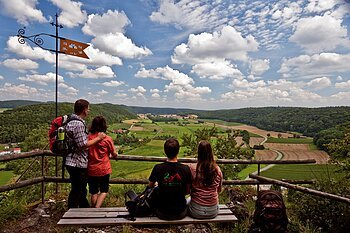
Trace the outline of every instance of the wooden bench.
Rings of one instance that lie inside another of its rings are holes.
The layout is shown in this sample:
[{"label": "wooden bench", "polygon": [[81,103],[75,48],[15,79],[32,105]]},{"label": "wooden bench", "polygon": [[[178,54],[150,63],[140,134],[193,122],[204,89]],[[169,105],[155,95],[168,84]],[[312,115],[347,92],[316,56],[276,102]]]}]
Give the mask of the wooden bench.
[{"label": "wooden bench", "polygon": [[136,221],[133,221],[123,217],[120,217],[120,215],[126,215],[129,213],[125,207],[93,208],[72,208],[67,211],[59,221],[57,224],[60,226],[104,226],[130,224],[136,225],[169,224],[180,224],[203,223],[233,222],[237,222],[237,218],[227,206],[220,204],[219,207],[219,213],[217,217],[212,219],[195,219],[188,216],[180,220],[162,220],[156,217],[136,217]]}]

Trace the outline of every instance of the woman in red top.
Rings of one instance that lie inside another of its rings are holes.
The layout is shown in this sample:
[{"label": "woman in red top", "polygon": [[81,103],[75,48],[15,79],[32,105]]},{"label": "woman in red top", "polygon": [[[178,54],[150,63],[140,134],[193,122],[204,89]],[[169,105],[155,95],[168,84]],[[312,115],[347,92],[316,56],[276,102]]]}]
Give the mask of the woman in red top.
[{"label": "woman in red top", "polygon": [[[115,149],[113,141],[110,136],[106,136],[104,139],[89,148],[88,163],[88,177],[89,191],[91,195],[91,206],[97,208],[101,207],[104,200],[107,195],[109,188],[109,181],[110,175],[112,171],[110,162],[110,158],[117,158],[117,152]],[[91,140],[97,137],[99,132],[106,132],[107,128],[106,119],[102,116],[98,116],[93,119],[88,140]]]},{"label": "woman in red top", "polygon": [[191,199],[188,208],[189,214],[194,218],[204,219],[213,218],[217,216],[219,208],[218,206],[219,202],[219,194],[221,191],[223,176],[221,171],[219,167],[214,160],[211,144],[207,141],[201,141],[198,146],[198,160],[197,164],[191,164],[190,168],[192,176],[192,184],[190,194]]}]

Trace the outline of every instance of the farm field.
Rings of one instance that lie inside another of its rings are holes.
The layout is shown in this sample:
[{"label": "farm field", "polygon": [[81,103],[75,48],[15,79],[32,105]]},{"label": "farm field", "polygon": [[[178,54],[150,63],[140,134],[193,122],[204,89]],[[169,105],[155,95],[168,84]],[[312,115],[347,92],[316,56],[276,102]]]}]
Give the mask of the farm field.
[{"label": "farm field", "polygon": [[249,132],[259,135],[264,136],[262,137],[267,137],[267,134],[270,134],[271,138],[272,137],[278,138],[278,134],[281,134],[283,139],[284,138],[292,137],[293,135],[288,133],[284,133],[272,131],[266,131],[253,126],[243,125],[239,125],[241,126],[232,126],[233,129],[246,130]]},{"label": "farm field", "polygon": [[256,160],[273,160],[277,157],[277,153],[275,151],[269,150],[256,150],[255,152],[255,156]]},{"label": "farm field", "polygon": [[267,170],[261,172],[261,175],[271,178],[278,179],[290,179],[301,180],[305,179],[307,180],[316,179],[326,181],[330,180],[333,176],[342,176],[342,173],[337,172],[339,168],[336,167],[336,165],[328,164],[306,165],[308,164],[300,165],[302,164],[292,164],[286,165],[278,164]]},{"label": "farm field", "polygon": [[2,185],[6,185],[11,179],[13,176],[13,172],[11,171],[0,171],[0,186]]},{"label": "farm field", "polygon": [[10,109],[11,108],[0,108],[0,113]]},{"label": "farm field", "polygon": [[271,143],[265,143],[265,147],[279,151],[284,155],[283,160],[310,159],[315,159],[317,164],[324,164],[328,163],[329,157],[329,156],[326,152],[319,150],[311,150],[308,144],[293,144]]},{"label": "farm field", "polygon": [[311,138],[277,138],[269,137],[266,142],[267,143],[277,143],[294,144],[311,144],[313,143],[313,139]]},{"label": "farm field", "polygon": [[[250,147],[253,147],[255,145],[260,145],[260,143],[264,141],[264,138],[260,137],[250,137],[250,139],[249,143]],[[242,139],[242,137],[237,137],[236,140],[237,143],[240,144],[243,142]]]}]

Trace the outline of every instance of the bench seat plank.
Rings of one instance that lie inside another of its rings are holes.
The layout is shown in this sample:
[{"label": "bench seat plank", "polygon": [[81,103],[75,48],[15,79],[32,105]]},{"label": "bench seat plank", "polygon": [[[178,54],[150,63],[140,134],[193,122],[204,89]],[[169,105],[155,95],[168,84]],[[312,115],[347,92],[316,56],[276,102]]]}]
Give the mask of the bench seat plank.
[{"label": "bench seat plank", "polygon": [[171,221],[167,220],[162,220],[156,217],[136,217],[136,221],[132,221],[123,217],[117,215],[125,216],[129,213],[125,207],[116,207],[94,208],[72,208],[67,211],[59,221],[57,224],[61,226],[97,226],[120,225],[125,224],[140,225],[173,224],[183,224],[217,222],[234,222],[238,221],[236,217],[228,207],[223,204],[219,204],[219,212],[218,216],[213,219],[195,219],[188,216],[180,220],[175,220]]},{"label": "bench seat plank", "polygon": [[[101,211],[95,212],[97,211],[87,212],[69,211],[65,213],[62,218],[115,218],[119,215],[124,215],[128,214],[128,211]],[[233,214],[231,210],[229,209],[219,209],[219,215],[231,215]]]},{"label": "bench seat plank", "polygon": [[61,219],[58,223],[58,225],[63,226],[81,225],[86,226],[95,226],[118,225],[126,224],[137,225],[141,225],[164,224],[182,224],[201,223],[205,223],[209,222],[213,223],[218,222],[236,222],[237,218],[233,215],[219,215],[213,219],[194,219],[188,216],[180,220],[175,220],[171,221],[167,220],[162,220],[156,217],[143,217],[138,218],[134,221],[129,220],[124,218],[87,218]]},{"label": "bench seat plank", "polygon": [[[72,208],[67,211],[82,212],[98,212],[115,211],[120,212],[127,211],[126,207],[104,207],[100,208]],[[219,204],[219,209],[230,209],[224,204]]]}]

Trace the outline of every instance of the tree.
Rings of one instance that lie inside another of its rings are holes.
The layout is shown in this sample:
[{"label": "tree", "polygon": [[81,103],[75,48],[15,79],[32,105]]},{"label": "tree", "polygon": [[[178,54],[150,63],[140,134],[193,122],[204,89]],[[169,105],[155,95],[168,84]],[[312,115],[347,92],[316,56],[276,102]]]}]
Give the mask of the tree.
[{"label": "tree", "polygon": [[249,144],[250,140],[250,136],[248,131],[246,130],[244,130],[240,132],[240,134],[242,137],[243,142],[245,142],[246,146],[249,147],[250,147]]},{"label": "tree", "polygon": [[21,144],[21,147],[22,151],[29,151],[37,149],[49,149],[48,130],[48,126],[46,125],[40,125],[39,128],[33,129]]},{"label": "tree", "polygon": [[350,178],[350,127],[349,127],[345,129],[343,138],[335,139],[334,139],[326,146],[328,151],[329,152],[331,157],[334,162],[341,165],[343,169],[347,174],[347,177]]}]

